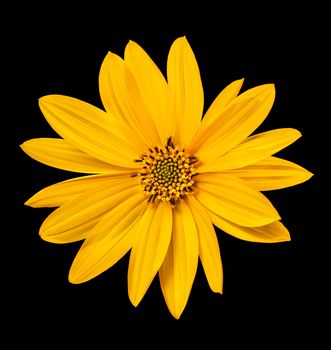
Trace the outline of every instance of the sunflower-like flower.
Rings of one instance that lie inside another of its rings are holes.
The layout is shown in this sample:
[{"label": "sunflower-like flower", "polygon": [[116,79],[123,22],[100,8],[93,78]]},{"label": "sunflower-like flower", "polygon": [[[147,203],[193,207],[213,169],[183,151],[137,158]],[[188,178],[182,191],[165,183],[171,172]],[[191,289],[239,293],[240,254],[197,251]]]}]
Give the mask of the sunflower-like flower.
[{"label": "sunflower-like flower", "polygon": [[128,293],[133,306],[138,305],[154,278],[158,274],[165,301],[172,315],[179,319],[188,300],[200,257],[211,291],[222,293],[223,276],[220,251],[213,224],[230,235],[247,241],[272,243],[290,240],[289,232],[281,222],[279,214],[266,197],[260,192],[288,187],[305,181],[313,175],[300,166],[272,155],[297,140],[301,135],[299,131],[289,128],[273,130],[250,136],[268,115],[275,98],[275,89],[273,84],[261,85],[239,94],[243,80],[234,81],[220,93],[202,118],[204,101],[203,90],[198,66],[194,54],[184,36],[173,43],[168,56],[166,80],[155,64],[139,45],[131,41],[126,46],[124,59],[112,53],[108,53],[102,65],[99,78],[100,94],[105,111],[74,98],[58,95],[51,95],[40,98],[40,108],[48,122],[61,138],[40,138],[27,141],[20,147],[31,157],[47,165],[74,172],[89,174],[52,185],[43,189],[25,203],[32,207],[59,207],[49,215],[40,228],[40,238],[53,243],[67,243],[84,240],[69,272],[69,280],[72,284],[85,282],[104,272],[130,251],[128,274]]}]

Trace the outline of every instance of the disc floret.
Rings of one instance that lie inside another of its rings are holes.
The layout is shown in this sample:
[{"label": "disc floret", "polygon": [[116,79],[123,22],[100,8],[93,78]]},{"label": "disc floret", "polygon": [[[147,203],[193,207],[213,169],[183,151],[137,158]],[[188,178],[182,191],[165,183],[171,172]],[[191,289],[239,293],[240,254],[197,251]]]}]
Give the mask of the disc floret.
[{"label": "disc floret", "polygon": [[169,137],[166,146],[163,148],[155,147],[148,150],[137,162],[142,162],[142,170],[137,174],[143,187],[144,192],[149,196],[147,202],[149,203],[153,202],[157,199],[163,202],[169,201],[174,206],[177,200],[183,199],[189,194],[193,193],[194,178],[193,178],[196,173],[194,165],[198,160],[195,156],[191,156],[187,154],[184,148],[181,148],[174,145],[171,137]]}]

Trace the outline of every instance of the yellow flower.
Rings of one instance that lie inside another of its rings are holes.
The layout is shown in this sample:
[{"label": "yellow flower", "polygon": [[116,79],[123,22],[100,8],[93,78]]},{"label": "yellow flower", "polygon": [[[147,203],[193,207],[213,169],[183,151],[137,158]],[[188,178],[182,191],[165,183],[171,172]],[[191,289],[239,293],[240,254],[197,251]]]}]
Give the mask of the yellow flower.
[{"label": "yellow flower", "polygon": [[109,52],[102,65],[99,78],[100,92],[105,111],[74,98],[58,95],[51,95],[40,98],[40,108],[48,122],[61,138],[40,138],[27,141],[20,146],[29,156],[47,165],[66,170],[93,175],[75,178],[46,187],[25,203],[32,207],[60,207],[49,215],[40,228],[40,236],[48,242],[65,243],[84,240],[69,272],[69,282],[74,283],[86,282],[108,269],[131,250],[128,272],[128,285],[129,297],[133,305],[138,305],[157,273],[166,304],[174,317],[179,318],[186,305],[196,273],[199,256],[211,290],[222,294],[223,275],[219,247],[213,224],[229,234],[244,240],[258,242],[278,242],[290,240],[289,232],[280,221],[280,216],[267,198],[259,192],[292,186],[307,180],[313,175],[299,165],[271,156],[302,136],[297,130],[288,128],[274,130],[250,136],[268,115],[275,98],[274,84],[267,84],[250,89],[238,95],[244,80],[234,81],[219,94],[202,119],[204,96],[199,70],[194,54],[183,36],[174,42],[169,53],[167,67],[167,81],[152,60],[139,45],[131,41],[126,46],[124,59]]}]

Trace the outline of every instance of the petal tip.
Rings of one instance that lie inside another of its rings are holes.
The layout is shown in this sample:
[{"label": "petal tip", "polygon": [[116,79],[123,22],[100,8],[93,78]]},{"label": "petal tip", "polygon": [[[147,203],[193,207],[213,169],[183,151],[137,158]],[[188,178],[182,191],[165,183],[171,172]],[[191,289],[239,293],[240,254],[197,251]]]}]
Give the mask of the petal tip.
[{"label": "petal tip", "polygon": [[111,57],[112,53],[111,51],[108,51],[104,58],[102,65],[106,64]]},{"label": "petal tip", "polygon": [[133,300],[133,299],[129,297],[130,300],[133,306],[136,307],[140,304],[139,303],[137,300]]},{"label": "petal tip", "polygon": [[41,231],[40,229],[39,231],[39,235],[42,240],[50,243],[59,244],[67,243],[68,242],[63,242],[59,241],[54,238],[56,236],[49,235],[48,232],[46,234],[46,230],[42,232]]},{"label": "petal tip", "polygon": [[26,143],[29,141],[26,141],[19,145],[19,146],[22,150],[23,151],[26,153]]},{"label": "petal tip", "polygon": [[30,148],[33,138],[32,140],[28,140],[19,145],[19,146],[24,153],[31,157],[31,151],[30,153],[31,148],[31,146]]},{"label": "petal tip", "polygon": [[173,46],[175,44],[183,45],[184,44],[188,44],[188,41],[185,35],[183,36],[179,37],[173,42]]},{"label": "petal tip", "polygon": [[68,279],[69,283],[74,284],[80,284],[86,282],[91,278],[86,277],[86,275],[84,278],[84,271],[81,269],[79,268],[82,267],[75,263],[75,259],[71,266],[68,275]]},{"label": "petal tip", "polygon": [[306,169],[307,175],[307,180],[308,180],[314,176],[315,174],[307,170]]},{"label": "petal tip", "polygon": [[134,41],[133,40],[129,40],[125,47],[124,54],[124,60],[127,61],[129,60],[129,55],[131,54],[132,50],[138,50],[142,48]]},{"label": "petal tip", "polygon": [[[50,103],[59,103],[70,97],[64,96],[66,95],[54,94],[48,94],[50,95],[46,95],[39,98],[38,101],[40,106],[43,106]],[[70,99],[72,99],[71,97]]]},{"label": "petal tip", "polygon": [[79,284],[81,283],[79,278],[76,277],[78,276],[75,276],[73,272],[70,270],[68,275],[68,279],[69,283],[74,284]]},{"label": "petal tip", "polygon": [[32,198],[28,199],[28,200],[24,202],[24,205],[31,207],[33,207],[32,203],[34,202],[30,199]]},{"label": "petal tip", "polygon": [[50,95],[45,95],[47,96],[43,96],[38,99],[39,106],[40,105],[42,105],[46,100],[47,102],[47,100]]},{"label": "petal tip", "polygon": [[236,81],[238,84],[239,86],[240,84],[240,88],[243,86],[245,78],[239,78],[241,79],[237,79]]},{"label": "petal tip", "polygon": [[39,108],[43,111],[45,107],[46,109],[48,104],[52,101],[52,97],[56,95],[45,95],[47,96],[43,96],[38,99]]},{"label": "petal tip", "polygon": [[133,306],[136,307],[138,306],[142,299],[145,293],[140,293],[136,290],[133,290],[132,283],[129,282],[128,289],[128,293],[129,299]]},{"label": "petal tip", "polygon": [[289,133],[291,133],[291,134],[295,140],[296,140],[302,136],[302,134],[298,129],[290,128],[286,128],[283,130]]},{"label": "petal tip", "polygon": [[265,85],[267,94],[268,94],[268,97],[272,97],[275,98],[276,90],[275,84],[274,83],[270,83]]},{"label": "petal tip", "polygon": [[290,242],[291,240],[291,238],[289,234],[287,235],[285,235],[281,237],[278,237],[278,239],[274,241],[270,241],[269,243],[281,243]]},{"label": "petal tip", "polygon": [[177,320],[179,320],[181,316],[182,312],[180,312],[177,310],[175,310],[171,308],[170,309],[168,304],[168,309],[173,317]]},{"label": "petal tip", "polygon": [[126,47],[134,45],[136,45],[138,44],[134,41],[130,39],[127,44]]},{"label": "petal tip", "polygon": [[182,312],[181,310],[181,312],[175,311],[176,312],[172,312],[173,317],[177,320],[179,320],[181,316]]},{"label": "petal tip", "polygon": [[294,129],[297,136],[297,139],[301,137],[302,137],[302,133],[298,130],[296,129]]},{"label": "petal tip", "polygon": [[47,221],[44,221],[39,229],[39,235],[42,239],[47,241],[48,240],[50,228],[45,227],[45,222]]},{"label": "petal tip", "polygon": [[216,287],[211,288],[212,292],[219,294],[221,294],[222,296],[223,292],[222,286],[217,286],[219,287],[214,288]]},{"label": "petal tip", "polygon": [[129,299],[131,303],[134,307],[137,307],[142,299],[142,297],[139,298],[137,294],[138,293],[132,293],[129,288],[128,293]]},{"label": "petal tip", "polygon": [[266,84],[265,84],[258,86],[262,88],[262,89],[260,93],[263,94],[261,95],[268,94],[266,95],[273,94],[273,96],[276,92],[275,84],[273,83],[268,83]]}]

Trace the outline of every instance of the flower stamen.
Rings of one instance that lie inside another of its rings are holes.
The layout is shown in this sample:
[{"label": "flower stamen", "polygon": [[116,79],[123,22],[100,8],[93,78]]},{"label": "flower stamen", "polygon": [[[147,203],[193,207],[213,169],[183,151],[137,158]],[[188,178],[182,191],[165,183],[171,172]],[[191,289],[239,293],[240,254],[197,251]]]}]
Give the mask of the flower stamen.
[{"label": "flower stamen", "polygon": [[179,148],[173,144],[172,137],[168,137],[165,148],[154,147],[149,149],[139,160],[135,160],[135,162],[142,162],[142,169],[137,175],[132,173],[132,176],[138,176],[145,192],[148,197],[147,203],[153,203],[157,199],[163,202],[170,201],[171,205],[175,206],[177,200],[181,200],[185,199],[186,195],[194,192],[192,187],[194,183],[193,176],[197,174],[193,164],[198,162],[197,157],[188,155],[183,148]]}]

